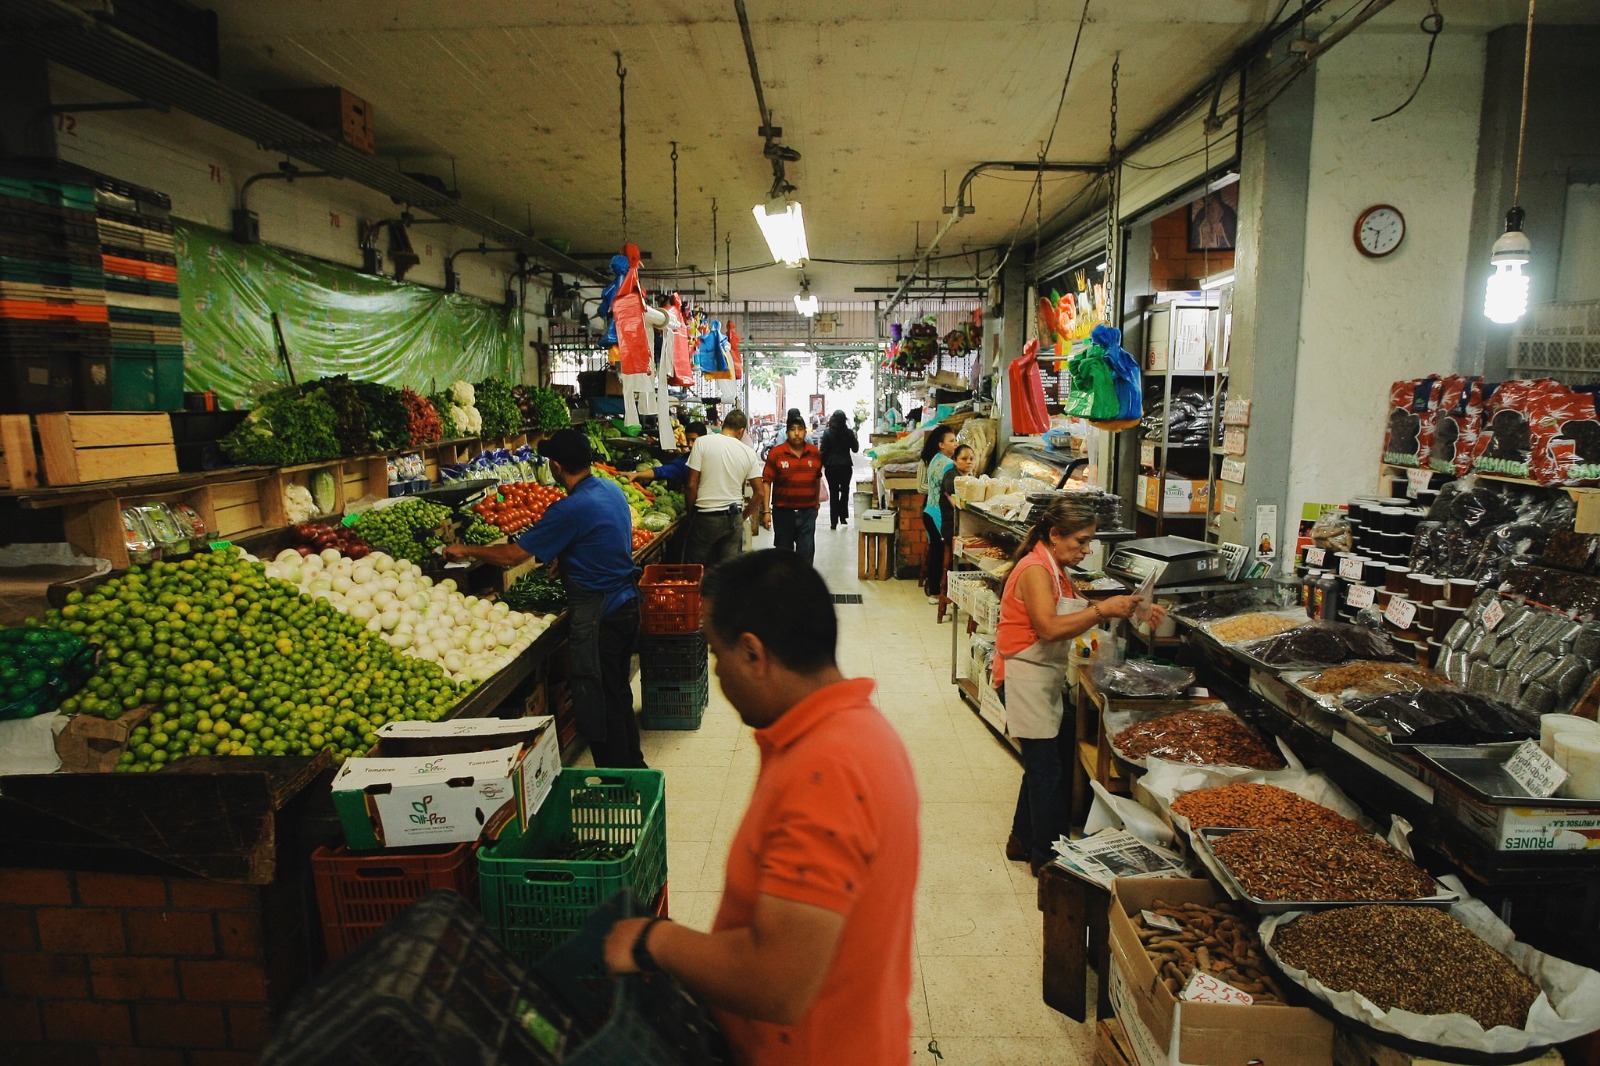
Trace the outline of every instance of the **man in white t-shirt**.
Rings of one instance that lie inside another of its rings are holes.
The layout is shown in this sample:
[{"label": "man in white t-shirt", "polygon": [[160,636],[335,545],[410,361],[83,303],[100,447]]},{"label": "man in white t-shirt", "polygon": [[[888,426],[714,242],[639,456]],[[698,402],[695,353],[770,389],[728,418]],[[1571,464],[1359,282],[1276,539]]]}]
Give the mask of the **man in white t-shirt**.
[{"label": "man in white t-shirt", "polygon": [[[746,518],[766,519],[769,513],[763,476],[764,468],[759,456],[743,439],[748,423],[745,412],[735,409],[723,421],[720,432],[697,439],[688,459],[689,477],[685,498],[691,518],[684,561],[710,567],[743,551],[743,523]],[[747,503],[745,493],[746,483],[753,488]]]}]

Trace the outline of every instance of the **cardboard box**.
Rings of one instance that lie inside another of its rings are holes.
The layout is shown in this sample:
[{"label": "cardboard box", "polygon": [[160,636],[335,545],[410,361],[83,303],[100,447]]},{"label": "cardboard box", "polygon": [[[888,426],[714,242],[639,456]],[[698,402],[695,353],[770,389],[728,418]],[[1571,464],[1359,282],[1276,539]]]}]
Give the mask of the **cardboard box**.
[{"label": "cardboard box", "polygon": [[860,512],[858,516],[858,532],[893,534],[895,530],[895,511],[872,509]]},{"label": "cardboard box", "polygon": [[333,797],[350,849],[359,850],[387,847],[468,842],[477,839],[491,823],[515,817],[524,829],[547,797],[560,770],[560,749],[553,716],[534,718],[389,723],[378,731],[380,740],[368,757],[348,760],[333,779]]},{"label": "cardboard box", "polygon": [[1163,481],[1148,475],[1138,475],[1137,495],[1141,506],[1150,511],[1160,511],[1170,514],[1204,514],[1209,510],[1210,490],[1210,481],[1185,479],[1168,475]]},{"label": "cardboard box", "polygon": [[1213,903],[1225,898],[1209,881],[1201,879],[1118,879],[1114,884],[1109,919],[1109,942],[1111,958],[1110,998],[1140,1066],[1183,1066],[1190,1063],[1211,1066],[1243,1066],[1255,1060],[1277,1066],[1327,1066],[1332,1057],[1333,1025],[1309,1008],[1268,1005],[1239,1006],[1180,1001],[1166,988],[1139,940],[1131,916],[1157,901]]},{"label": "cardboard box", "polygon": [[363,99],[338,86],[264,90],[260,93],[263,102],[332,138],[369,155],[375,153],[375,133],[371,106]]},{"label": "cardboard box", "polygon": [[68,717],[65,727],[55,736],[55,747],[62,764],[62,771],[72,773],[99,773],[114,771],[134,729],[146,720],[154,709],[154,705],[144,705],[125,712],[115,719],[106,719],[95,715],[81,714]]}]

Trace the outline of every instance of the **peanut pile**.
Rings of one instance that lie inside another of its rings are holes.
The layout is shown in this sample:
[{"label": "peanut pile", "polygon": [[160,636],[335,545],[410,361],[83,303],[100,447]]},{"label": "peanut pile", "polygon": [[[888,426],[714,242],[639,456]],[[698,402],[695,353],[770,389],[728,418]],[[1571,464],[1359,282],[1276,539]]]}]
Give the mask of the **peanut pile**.
[{"label": "peanut pile", "polygon": [[1267,901],[1381,901],[1417,899],[1434,895],[1438,889],[1430,877],[1391,845],[1375,837],[1318,826],[1290,826],[1233,834],[1211,840],[1212,851],[1250,896]]},{"label": "peanut pile", "polygon": [[1117,733],[1112,742],[1117,751],[1130,758],[1154,757],[1187,764],[1244,766],[1259,769],[1281,769],[1285,764],[1279,755],[1270,749],[1242,722],[1226,714],[1201,711],[1179,711],[1129,726]]},{"label": "peanut pile", "polygon": [[1238,917],[1228,904],[1210,906],[1189,902],[1172,904],[1156,901],[1149,909],[1152,913],[1173,919],[1183,926],[1182,932],[1147,925],[1142,913],[1131,916],[1140,940],[1166,987],[1176,996],[1197,970],[1209,973],[1250,994],[1257,1003],[1282,1003],[1282,991],[1267,972],[1261,945],[1253,928]]},{"label": "peanut pile", "polygon": [[1489,1029],[1503,1024],[1521,1030],[1540,989],[1510,961],[1447,913],[1427,907],[1365,906],[1310,913],[1277,929],[1272,945],[1282,963],[1307,972],[1332,991],[1357,991],[1383,1010],[1400,1009],[1423,1015],[1462,1013]]},{"label": "peanut pile", "polygon": [[1438,690],[1453,687],[1447,679],[1425,668],[1397,663],[1363,661],[1326,669],[1302,679],[1299,684],[1310,691],[1321,694],[1335,694],[1352,689],[1363,695],[1374,695],[1397,691]]},{"label": "peanut pile", "polygon": [[1211,635],[1220,642],[1229,643],[1245,642],[1272,636],[1304,624],[1305,620],[1287,616],[1261,612],[1257,612],[1238,616],[1211,623],[1208,628]]},{"label": "peanut pile", "polygon": [[1181,796],[1171,803],[1172,812],[1187,819],[1193,827],[1269,828],[1278,826],[1319,825],[1346,832],[1363,833],[1360,825],[1330,809],[1277,786],[1257,783],[1236,783],[1225,786],[1194,791]]}]

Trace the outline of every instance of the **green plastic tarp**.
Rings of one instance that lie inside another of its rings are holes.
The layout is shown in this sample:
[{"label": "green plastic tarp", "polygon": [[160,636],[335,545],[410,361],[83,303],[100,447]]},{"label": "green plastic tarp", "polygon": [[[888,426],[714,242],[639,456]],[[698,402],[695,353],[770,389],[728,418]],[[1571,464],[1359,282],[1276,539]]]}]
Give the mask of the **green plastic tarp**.
[{"label": "green plastic tarp", "polygon": [[260,245],[242,245],[209,228],[177,222],[175,238],[185,355],[185,388],[192,391],[214,390],[223,407],[249,407],[254,397],[287,383],[272,327],[272,312],[277,312],[297,381],[338,374],[431,394],[458,379],[477,381],[493,375],[521,381],[522,316],[478,299],[357,272],[350,268]]}]

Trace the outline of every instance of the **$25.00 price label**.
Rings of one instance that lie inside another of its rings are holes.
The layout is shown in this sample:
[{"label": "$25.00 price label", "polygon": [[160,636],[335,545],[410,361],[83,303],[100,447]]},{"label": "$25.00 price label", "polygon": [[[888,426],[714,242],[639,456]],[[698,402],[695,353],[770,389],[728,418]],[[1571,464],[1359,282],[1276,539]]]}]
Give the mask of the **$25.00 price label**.
[{"label": "$25.00 price label", "polygon": [[1416,604],[1404,598],[1394,597],[1385,612],[1385,617],[1399,629],[1404,630],[1410,627],[1416,613]]},{"label": "$25.00 price label", "polygon": [[1186,1001],[1244,1005],[1251,1005],[1254,1001],[1252,996],[1222,979],[1198,970],[1192,976],[1180,994],[1179,998]]}]

